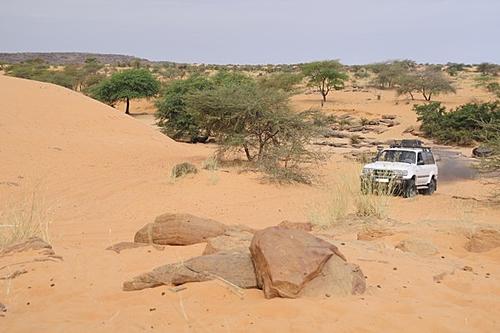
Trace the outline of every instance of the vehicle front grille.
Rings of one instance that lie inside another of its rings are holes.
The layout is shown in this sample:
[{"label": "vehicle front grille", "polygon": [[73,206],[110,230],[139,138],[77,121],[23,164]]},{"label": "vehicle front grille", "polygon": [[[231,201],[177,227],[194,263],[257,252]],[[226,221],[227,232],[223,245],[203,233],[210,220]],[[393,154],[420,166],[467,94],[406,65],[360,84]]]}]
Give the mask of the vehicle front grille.
[{"label": "vehicle front grille", "polygon": [[373,173],[375,177],[380,178],[391,178],[395,175],[393,171],[389,170],[379,170],[375,169]]}]

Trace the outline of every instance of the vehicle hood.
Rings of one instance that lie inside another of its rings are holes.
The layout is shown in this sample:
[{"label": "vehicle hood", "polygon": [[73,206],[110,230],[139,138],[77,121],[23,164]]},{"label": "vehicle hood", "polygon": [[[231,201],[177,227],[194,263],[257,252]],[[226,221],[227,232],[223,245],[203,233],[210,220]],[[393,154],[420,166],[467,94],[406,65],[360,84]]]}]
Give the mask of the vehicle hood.
[{"label": "vehicle hood", "polygon": [[365,165],[364,168],[383,170],[409,170],[412,168],[413,164],[398,162],[393,162],[375,161],[377,162],[370,163]]}]

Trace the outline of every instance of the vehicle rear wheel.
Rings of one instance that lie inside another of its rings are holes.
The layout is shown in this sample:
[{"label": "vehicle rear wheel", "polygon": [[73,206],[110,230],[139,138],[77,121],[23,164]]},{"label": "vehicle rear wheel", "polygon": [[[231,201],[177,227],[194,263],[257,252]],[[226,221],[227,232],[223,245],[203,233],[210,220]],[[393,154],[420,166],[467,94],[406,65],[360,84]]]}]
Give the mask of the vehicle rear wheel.
[{"label": "vehicle rear wheel", "polygon": [[427,195],[431,195],[435,192],[437,187],[437,183],[435,179],[433,178],[432,178],[429,184],[427,189],[425,189],[424,194]]},{"label": "vehicle rear wheel", "polygon": [[406,198],[410,198],[416,196],[417,192],[416,184],[414,179],[408,179],[406,183],[403,192],[403,197]]}]

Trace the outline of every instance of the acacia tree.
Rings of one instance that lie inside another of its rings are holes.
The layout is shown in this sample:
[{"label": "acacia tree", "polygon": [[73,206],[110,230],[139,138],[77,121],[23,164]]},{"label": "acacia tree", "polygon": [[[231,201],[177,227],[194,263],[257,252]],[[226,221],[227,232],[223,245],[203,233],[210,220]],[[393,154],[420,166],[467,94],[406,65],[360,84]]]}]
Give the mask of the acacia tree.
[{"label": "acacia tree", "polygon": [[130,114],[129,109],[131,99],[155,96],[159,92],[160,84],[147,69],[131,69],[113,74],[110,78],[105,80],[93,87],[90,91],[90,95],[94,98],[106,103],[113,106],[117,101],[124,100],[126,104],[125,114]]},{"label": "acacia tree", "polygon": [[337,60],[332,60],[328,61],[322,61],[314,62],[303,65],[302,69],[304,74],[309,80],[309,85],[317,88],[322,96],[322,104],[327,101],[327,96],[332,89],[339,90],[344,88],[344,81],[348,80],[348,75],[343,70],[343,66]]},{"label": "acacia tree", "polygon": [[420,92],[426,101],[431,101],[432,96],[434,95],[450,93],[455,93],[456,91],[451,82],[442,72],[431,68],[418,72],[405,74],[400,76],[397,82],[397,91],[400,95],[406,93],[410,95],[412,99],[414,99],[413,92]]}]

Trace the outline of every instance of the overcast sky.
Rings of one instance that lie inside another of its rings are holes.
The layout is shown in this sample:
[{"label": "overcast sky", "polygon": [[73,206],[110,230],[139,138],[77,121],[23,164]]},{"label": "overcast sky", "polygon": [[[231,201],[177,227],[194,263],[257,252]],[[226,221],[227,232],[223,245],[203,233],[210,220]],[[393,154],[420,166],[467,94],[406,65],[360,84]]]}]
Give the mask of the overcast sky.
[{"label": "overcast sky", "polygon": [[449,61],[471,63],[486,61],[500,63],[500,0],[247,0],[10,0],[0,0],[0,52],[27,52],[72,51],[127,54],[154,60],[166,60],[182,62],[228,63],[293,63],[325,59],[339,59],[346,64],[365,63],[392,59],[408,58],[421,62],[445,63]]}]

